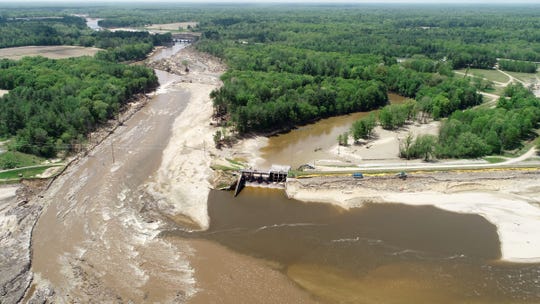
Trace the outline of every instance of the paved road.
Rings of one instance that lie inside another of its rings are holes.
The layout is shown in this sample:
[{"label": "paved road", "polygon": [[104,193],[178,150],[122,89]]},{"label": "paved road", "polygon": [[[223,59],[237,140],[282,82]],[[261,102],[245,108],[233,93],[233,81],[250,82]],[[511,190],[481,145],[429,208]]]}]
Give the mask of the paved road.
[{"label": "paved road", "polygon": [[378,171],[388,171],[433,170],[448,170],[471,169],[484,169],[508,167],[519,164],[521,162],[535,155],[536,149],[533,147],[521,156],[515,158],[511,158],[503,162],[497,163],[466,163],[458,161],[451,163],[416,163],[410,164],[406,163],[394,164],[372,164],[358,165],[355,167],[349,167],[336,169],[336,167],[316,166],[316,170],[321,171],[358,171],[360,170],[365,172]]}]

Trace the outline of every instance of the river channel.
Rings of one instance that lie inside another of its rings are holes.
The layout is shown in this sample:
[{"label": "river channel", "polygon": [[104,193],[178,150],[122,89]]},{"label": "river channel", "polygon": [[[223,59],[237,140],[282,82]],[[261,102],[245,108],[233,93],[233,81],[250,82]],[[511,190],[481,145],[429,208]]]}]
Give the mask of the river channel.
[{"label": "river channel", "polygon": [[[273,164],[285,164],[290,165],[294,168],[311,161],[318,159],[332,159],[337,156],[328,153],[329,149],[337,144],[337,137],[350,129],[352,124],[357,120],[368,115],[371,112],[359,112],[345,115],[323,119],[313,124],[305,125],[286,133],[270,137],[267,145],[261,149],[261,153],[264,160],[262,167],[269,167]],[[392,93],[388,93],[390,103],[395,104],[399,104],[406,100],[405,97]]]},{"label": "river channel", "polygon": [[[69,301],[101,301],[92,297],[100,289],[106,301],[115,296],[139,302],[164,302],[164,294],[177,294],[176,302],[188,301],[195,292],[191,269],[185,262],[190,250],[164,241],[171,236],[179,240],[202,239],[220,244],[240,253],[270,262],[299,287],[311,293],[315,299],[328,303],[540,303],[540,264],[512,264],[498,261],[501,253],[496,227],[480,216],[452,213],[432,207],[415,207],[396,204],[376,204],[346,210],[327,204],[305,203],[288,199],[282,191],[247,188],[235,199],[230,192],[211,191],[207,201],[211,227],[206,231],[194,231],[178,226],[159,232],[156,225],[140,214],[151,204],[151,197],[145,196],[144,187],[159,165],[164,145],[170,136],[173,121],[182,110],[188,97],[182,90],[171,89],[156,96],[151,103],[92,153],[88,159],[73,167],[45,198],[50,205],[37,224],[33,238],[33,268],[39,281],[48,281]],[[289,144],[284,139],[281,156],[293,151],[294,162],[301,163],[304,154],[296,151],[299,141],[309,142],[311,151],[321,148],[350,126],[351,122],[366,113],[360,113],[326,120],[297,129]],[[175,76],[159,72],[160,81],[171,81]],[[111,159],[115,148],[117,159]]]},{"label": "river channel", "polygon": [[171,231],[167,233],[181,237],[203,238],[220,243],[236,251],[279,264],[280,269],[292,280],[324,302],[332,303],[540,303],[540,265],[514,264],[498,262],[500,255],[500,245],[495,226],[480,216],[447,212],[430,206],[414,207],[397,204],[372,204],[346,211],[335,206],[326,204],[306,203],[288,199],[282,191],[247,187],[236,199],[228,192],[212,191],[209,197],[209,214],[211,222],[209,231],[187,233],[180,231]]}]

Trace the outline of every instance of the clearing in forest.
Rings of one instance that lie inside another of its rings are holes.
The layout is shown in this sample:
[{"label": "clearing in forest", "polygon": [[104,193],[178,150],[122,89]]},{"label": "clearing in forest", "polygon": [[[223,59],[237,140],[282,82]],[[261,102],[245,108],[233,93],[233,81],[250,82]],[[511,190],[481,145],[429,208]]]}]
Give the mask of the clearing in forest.
[{"label": "clearing in forest", "polygon": [[17,60],[27,56],[41,56],[53,59],[58,59],[74,57],[88,56],[92,56],[102,49],[90,47],[70,46],[25,46],[23,47],[17,47],[0,49],[0,58],[4,58],[8,59]]},{"label": "clearing in forest", "polygon": [[[475,69],[469,69],[468,74],[468,75],[473,76],[484,78],[490,81],[502,83],[506,83],[510,80],[509,77],[497,70]],[[459,69],[461,70],[456,70],[456,73],[460,74],[464,74],[466,73],[466,69]]]},{"label": "clearing in forest", "polygon": [[154,30],[175,31],[180,31],[187,30],[189,25],[189,27],[194,27],[199,23],[195,22],[179,22],[175,23],[159,24],[154,24],[144,27],[147,29]]}]

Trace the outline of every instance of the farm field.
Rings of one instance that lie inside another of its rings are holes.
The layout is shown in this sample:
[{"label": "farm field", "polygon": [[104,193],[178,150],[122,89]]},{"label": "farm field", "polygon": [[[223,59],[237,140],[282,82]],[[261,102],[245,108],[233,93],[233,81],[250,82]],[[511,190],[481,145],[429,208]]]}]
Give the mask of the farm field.
[{"label": "farm field", "polygon": [[17,47],[0,49],[0,58],[4,58],[8,59],[17,60],[22,58],[26,56],[41,56],[53,59],[58,59],[75,57],[88,56],[92,56],[102,49],[90,47],[70,46],[26,46],[24,47]]}]

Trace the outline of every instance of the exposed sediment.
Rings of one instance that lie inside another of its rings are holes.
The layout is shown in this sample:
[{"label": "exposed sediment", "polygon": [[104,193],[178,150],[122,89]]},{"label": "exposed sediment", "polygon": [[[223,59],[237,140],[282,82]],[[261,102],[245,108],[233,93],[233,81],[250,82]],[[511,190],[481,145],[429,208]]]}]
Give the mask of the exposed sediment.
[{"label": "exposed sediment", "polygon": [[46,180],[36,181],[24,181],[20,184],[4,186],[0,186],[0,248],[2,248],[0,254],[0,303],[16,303],[21,300],[32,280],[32,273],[29,271],[31,266],[31,250],[30,250],[32,230],[42,209],[38,201],[33,200],[36,196],[46,184]]},{"label": "exposed sediment", "polygon": [[540,188],[537,183],[540,178],[540,169],[529,169],[527,170],[506,170],[455,172],[435,172],[415,174],[404,180],[391,176],[373,176],[360,180],[350,177],[319,177],[308,179],[289,180],[287,184],[287,193],[289,197],[305,201],[332,203],[345,208],[359,207],[366,203],[402,203],[412,205],[432,205],[451,212],[478,214],[497,226],[503,260],[515,262],[540,262]]}]

